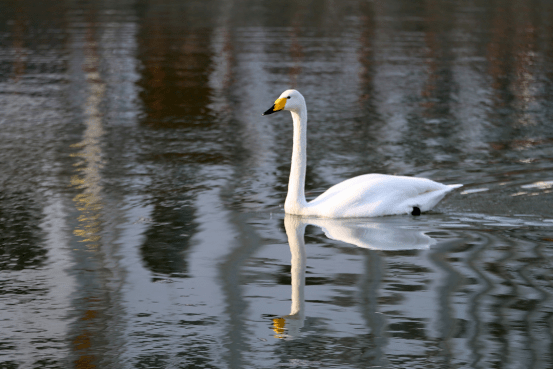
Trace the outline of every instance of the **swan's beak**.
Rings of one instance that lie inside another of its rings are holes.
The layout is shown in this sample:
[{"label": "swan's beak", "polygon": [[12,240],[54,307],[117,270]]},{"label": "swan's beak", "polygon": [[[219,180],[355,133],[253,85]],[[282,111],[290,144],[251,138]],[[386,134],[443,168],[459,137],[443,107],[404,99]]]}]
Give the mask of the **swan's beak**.
[{"label": "swan's beak", "polygon": [[275,107],[275,105],[273,105],[273,106],[263,113],[262,116],[263,116],[275,113],[276,112]]},{"label": "swan's beak", "polygon": [[273,106],[262,114],[263,116],[266,115],[272,114],[278,111],[280,111],[284,109],[286,102],[287,99],[285,98],[280,98],[276,100]]}]

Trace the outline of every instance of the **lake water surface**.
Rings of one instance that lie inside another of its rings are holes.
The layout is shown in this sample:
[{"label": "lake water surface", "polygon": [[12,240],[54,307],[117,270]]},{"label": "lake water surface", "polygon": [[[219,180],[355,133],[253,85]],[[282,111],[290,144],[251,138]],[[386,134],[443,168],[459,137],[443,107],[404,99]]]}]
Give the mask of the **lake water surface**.
[{"label": "lake water surface", "polygon": [[[128,0],[106,1],[0,0],[0,368],[553,368],[553,2],[543,0],[373,1],[230,1]],[[426,177],[446,184],[464,184],[428,214],[351,220],[306,219],[283,214],[292,146],[291,116],[287,113],[261,117],[283,90],[296,87],[306,97],[309,113],[306,196],[313,198],[333,184],[356,175],[371,172]]]}]

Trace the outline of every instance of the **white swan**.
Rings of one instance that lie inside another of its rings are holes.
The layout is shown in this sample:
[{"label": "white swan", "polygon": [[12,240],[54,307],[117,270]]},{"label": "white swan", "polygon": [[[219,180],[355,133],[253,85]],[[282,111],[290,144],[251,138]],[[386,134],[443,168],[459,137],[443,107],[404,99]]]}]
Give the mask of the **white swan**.
[{"label": "white swan", "polygon": [[294,129],[292,162],[287,195],[285,203],[285,212],[290,214],[331,218],[372,217],[399,214],[410,214],[417,215],[432,208],[450,191],[463,185],[446,185],[422,178],[376,174],[363,175],[349,179],[331,187],[325,192],[310,202],[306,201],[304,192],[306,168],[306,142],[307,110],[304,97],[297,90],[286,90],[263,115],[271,114],[283,110],[291,111]]}]

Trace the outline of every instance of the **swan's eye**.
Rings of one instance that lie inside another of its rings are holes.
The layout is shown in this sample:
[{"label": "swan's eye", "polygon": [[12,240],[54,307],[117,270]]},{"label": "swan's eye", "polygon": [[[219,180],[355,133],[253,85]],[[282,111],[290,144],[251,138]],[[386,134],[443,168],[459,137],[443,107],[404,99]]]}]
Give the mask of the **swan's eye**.
[{"label": "swan's eye", "polygon": [[287,99],[290,99],[291,97],[292,96],[288,96]]}]

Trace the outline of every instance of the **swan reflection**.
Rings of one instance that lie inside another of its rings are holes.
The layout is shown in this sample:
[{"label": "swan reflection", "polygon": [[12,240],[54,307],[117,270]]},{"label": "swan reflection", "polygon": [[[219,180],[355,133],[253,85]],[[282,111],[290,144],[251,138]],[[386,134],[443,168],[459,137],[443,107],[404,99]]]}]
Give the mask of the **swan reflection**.
[{"label": "swan reflection", "polygon": [[375,250],[395,251],[400,250],[427,249],[437,242],[413,225],[410,220],[389,218],[369,219],[332,219],[303,217],[289,214],[285,214],[284,222],[291,253],[291,273],[292,301],[290,314],[273,319],[273,329],[277,338],[289,338],[297,336],[304,325],[305,315],[304,309],[305,305],[304,289],[305,283],[306,256],[304,235],[306,226],[313,225],[321,228],[327,237],[331,239],[355,245],[359,247]]}]

